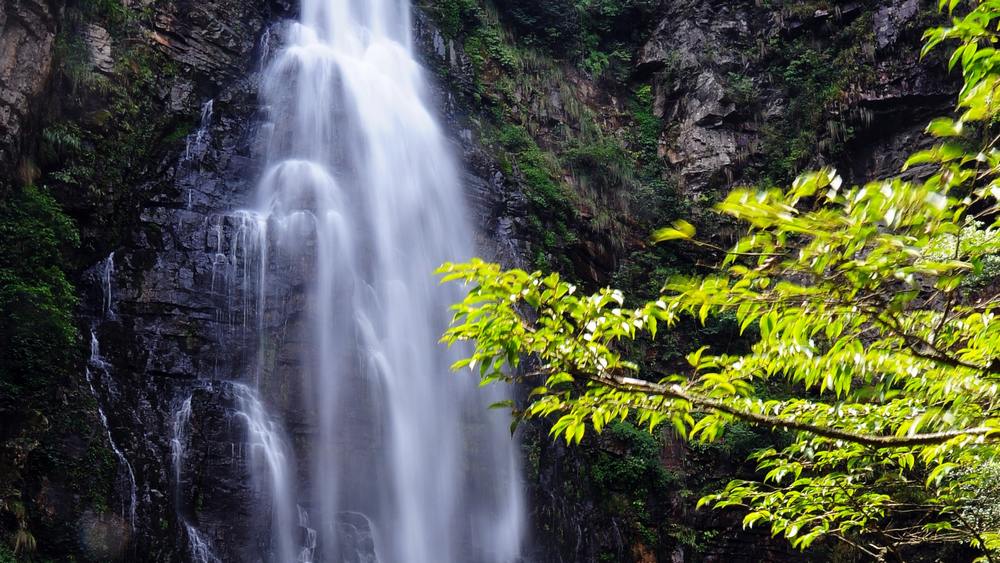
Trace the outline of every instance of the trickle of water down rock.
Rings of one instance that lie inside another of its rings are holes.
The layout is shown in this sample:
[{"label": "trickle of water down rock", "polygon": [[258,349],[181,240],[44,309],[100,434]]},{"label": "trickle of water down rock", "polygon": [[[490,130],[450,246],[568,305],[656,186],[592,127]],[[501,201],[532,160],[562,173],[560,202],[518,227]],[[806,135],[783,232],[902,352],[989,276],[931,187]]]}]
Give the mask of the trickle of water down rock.
[{"label": "trickle of water down rock", "polygon": [[[234,374],[232,420],[245,428],[245,466],[262,502],[253,515],[264,532],[258,559],[278,562],[395,563],[507,563],[519,559],[523,512],[516,442],[509,436],[505,415],[486,406],[504,397],[478,387],[474,376],[449,373],[449,365],[462,354],[437,342],[449,319],[448,305],[461,297],[451,288],[439,285],[432,272],[440,263],[472,257],[473,239],[456,164],[428,102],[423,72],[411,49],[409,4],[403,0],[302,0],[300,21],[290,24],[284,43],[265,69],[260,95],[268,111],[266,162],[252,209],[235,210],[226,220],[238,226],[226,257],[226,290],[237,303],[244,329],[257,332],[249,374]],[[191,400],[180,403],[174,426],[175,482],[180,483]],[[192,559],[214,562],[211,545],[189,521],[187,531]]]}]

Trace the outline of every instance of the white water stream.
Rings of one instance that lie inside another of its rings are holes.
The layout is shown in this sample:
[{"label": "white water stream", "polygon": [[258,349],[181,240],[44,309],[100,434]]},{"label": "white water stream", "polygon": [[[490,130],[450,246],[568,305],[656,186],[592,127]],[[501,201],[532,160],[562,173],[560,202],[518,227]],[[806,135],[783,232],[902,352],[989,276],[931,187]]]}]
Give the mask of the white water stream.
[{"label": "white water stream", "polygon": [[[131,531],[135,530],[137,505],[137,486],[134,471],[132,466],[113,437],[109,423],[102,404],[102,399],[95,386],[95,378],[100,378],[98,385],[106,389],[109,393],[114,391],[107,362],[101,357],[99,343],[95,330],[91,330],[90,349],[90,354],[85,372],[85,378],[97,406],[97,411],[112,450],[118,462],[120,486],[125,489],[122,494],[123,498],[123,504],[121,516],[127,520]],[[110,293],[105,301],[110,312]],[[108,281],[113,273],[113,269],[107,276]],[[107,287],[110,288],[110,280]]]},{"label": "white water stream", "polygon": [[[367,522],[375,556],[383,563],[504,563],[519,555],[523,508],[518,480],[516,445],[509,435],[504,417],[485,408],[493,399],[467,374],[451,375],[447,368],[456,357],[436,342],[448,322],[448,306],[458,295],[438,284],[432,273],[441,262],[471,257],[473,236],[456,167],[446,140],[428,105],[425,79],[411,49],[409,4],[401,0],[303,0],[301,20],[292,26],[287,43],[266,70],[262,97],[270,111],[268,164],[259,185],[256,208],[247,212],[257,229],[257,330],[264,331],[271,286],[283,283],[282,273],[269,270],[270,257],[300,253],[309,256],[308,332],[301,372],[302,407],[313,423],[299,472],[291,470],[290,450],[272,428],[255,428],[252,413],[261,405],[244,402],[254,442],[262,445],[276,506],[271,508],[273,558],[280,561],[302,560],[315,551],[331,562],[353,558],[342,532],[346,522]],[[300,521],[292,512],[296,505],[307,505],[319,548],[303,545]],[[262,334],[257,364],[264,364],[269,338]],[[361,444],[344,434],[371,433],[373,443]],[[271,366],[258,365],[256,380]]]}]

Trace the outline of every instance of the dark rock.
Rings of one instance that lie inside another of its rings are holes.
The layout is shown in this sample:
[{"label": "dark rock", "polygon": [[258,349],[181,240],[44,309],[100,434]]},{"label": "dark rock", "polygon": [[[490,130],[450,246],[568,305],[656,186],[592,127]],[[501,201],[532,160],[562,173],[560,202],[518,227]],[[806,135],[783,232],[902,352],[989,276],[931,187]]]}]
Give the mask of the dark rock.
[{"label": "dark rock", "polygon": [[876,44],[878,48],[883,49],[894,43],[902,31],[902,26],[917,16],[920,8],[918,0],[895,0],[891,5],[882,7],[875,12],[874,21]]},{"label": "dark rock", "polygon": [[15,0],[0,3],[0,170],[7,172],[5,180],[9,178],[21,154],[25,133],[24,127],[39,103],[43,89],[49,78],[52,63],[56,24],[50,5],[46,0]]},{"label": "dark rock", "polygon": [[[857,21],[872,21],[871,67],[874,80],[850,85],[833,107],[824,108],[828,121],[850,128],[855,136],[834,162],[855,180],[861,172],[882,176],[897,173],[902,160],[870,146],[887,147],[900,145],[893,137],[912,140],[928,116],[947,113],[957,84],[943,73],[939,59],[920,61],[920,15],[926,11],[916,0],[899,0],[872,10],[858,3],[843,4],[833,11],[821,10],[804,19],[793,20],[756,3],[666,3],[666,15],[637,57],[639,68],[655,74],[656,110],[675,127],[663,150],[682,180],[682,190],[696,192],[720,189],[744,180],[740,170],[762,150],[760,131],[766,124],[784,121],[788,93],[768,86],[773,69],[758,55],[774,35],[817,33],[814,43],[822,50],[822,38]],[[755,112],[735,104],[729,92],[734,74],[756,87]],[[815,166],[828,160],[820,152],[809,166]],[[870,20],[858,20],[866,10],[873,12]],[[819,132],[822,140],[838,133]]]}]

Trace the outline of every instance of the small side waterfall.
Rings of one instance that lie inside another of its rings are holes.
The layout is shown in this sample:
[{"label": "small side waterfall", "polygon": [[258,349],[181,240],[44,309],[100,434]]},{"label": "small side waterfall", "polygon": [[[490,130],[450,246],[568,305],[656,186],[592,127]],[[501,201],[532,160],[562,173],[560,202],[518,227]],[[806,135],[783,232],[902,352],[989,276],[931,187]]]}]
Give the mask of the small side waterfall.
[{"label": "small side waterfall", "polygon": [[301,529],[305,531],[304,541],[296,561],[303,563],[309,563],[313,561],[315,552],[317,545],[317,534],[316,530],[310,527],[310,521],[308,513],[301,505],[297,505],[298,517],[298,524]]},{"label": "small side waterfall", "polygon": [[90,355],[85,372],[85,378],[97,406],[97,411],[112,450],[118,462],[119,470],[119,489],[123,491],[123,505],[121,511],[121,515],[129,524],[131,530],[135,530],[137,506],[137,488],[135,474],[133,468],[114,438],[104,409],[102,405],[102,399],[95,386],[95,379],[99,380],[97,384],[109,392],[113,392],[113,386],[107,362],[100,355],[99,343],[96,332],[92,330],[90,336]]},{"label": "small side waterfall", "polygon": [[201,109],[199,125],[195,132],[186,138],[186,144],[182,162],[187,162],[204,152],[210,139],[210,129],[214,108],[214,99],[209,99],[202,105]]},{"label": "small side waterfall", "polygon": [[[185,138],[185,149],[178,166],[191,170],[200,166],[200,161],[208,149],[211,141],[211,128],[214,109],[214,99],[209,99],[201,106],[200,119],[197,129]],[[187,192],[187,209],[191,208],[193,204],[193,191],[189,188]]]},{"label": "small side waterfall", "polygon": [[178,497],[182,475],[184,458],[188,439],[188,429],[192,411],[192,397],[188,396],[175,411],[172,426],[171,450],[173,466],[173,472],[175,487],[175,504],[179,504]]},{"label": "small side waterfall", "polygon": [[118,389],[112,373],[112,367],[101,355],[100,344],[97,334],[100,323],[117,320],[115,308],[115,253],[111,252],[107,257],[96,264],[90,271],[91,278],[101,290],[100,312],[91,324],[89,344],[89,354],[84,374],[91,395],[95,402],[99,419],[117,463],[116,489],[122,501],[119,515],[128,524],[129,534],[136,530],[138,504],[137,483],[133,467],[113,433],[107,414],[107,408],[118,400]]},{"label": "small side waterfall", "polygon": [[113,286],[115,271],[115,253],[111,252],[105,260],[99,265],[103,299],[103,314],[106,319],[115,319],[116,315],[114,309],[114,290]]},{"label": "small side waterfall", "polygon": [[[175,410],[171,426],[172,434],[170,443],[171,449],[174,496],[174,504],[179,507],[181,503],[181,488],[183,484],[183,466],[190,435],[190,424],[192,413],[192,396],[187,396]],[[193,563],[221,563],[219,558],[215,554],[211,543],[205,538],[194,524],[188,520],[185,515],[179,516],[188,544],[189,554]]]},{"label": "small side waterfall", "polygon": [[277,561],[296,561],[305,549],[295,539],[300,518],[291,488],[293,480],[291,459],[280,425],[270,418],[251,387],[240,384],[233,384],[237,397],[239,410],[237,414],[246,424],[252,474],[255,478],[266,480],[254,484],[256,489],[269,489],[271,499],[270,522],[272,534],[272,557]]},{"label": "small side waterfall", "polygon": [[216,557],[210,544],[203,538],[198,530],[190,524],[185,523],[185,528],[190,546],[190,553],[193,563],[221,563],[221,561]]}]

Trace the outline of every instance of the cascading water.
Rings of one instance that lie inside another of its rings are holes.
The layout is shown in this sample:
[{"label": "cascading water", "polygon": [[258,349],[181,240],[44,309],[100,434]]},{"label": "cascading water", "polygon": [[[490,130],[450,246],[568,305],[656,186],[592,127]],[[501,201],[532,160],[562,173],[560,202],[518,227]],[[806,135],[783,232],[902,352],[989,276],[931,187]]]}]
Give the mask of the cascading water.
[{"label": "cascading water", "polygon": [[[214,103],[214,99],[208,99],[201,107],[201,114],[198,128],[191,134],[187,136],[184,153],[179,164],[181,168],[192,169],[197,168],[208,147],[211,140],[210,135],[210,129],[212,122]],[[187,208],[191,209],[193,202],[193,191],[189,188],[187,192]]]},{"label": "cascading water", "polygon": [[293,483],[289,452],[279,424],[270,418],[252,389],[242,384],[234,384],[238,405],[238,415],[246,424],[252,476],[265,478],[267,482],[254,484],[259,489],[269,489],[271,494],[270,521],[275,541],[271,546],[273,558],[278,561],[296,561],[302,547],[294,536],[294,531],[300,520],[296,508],[294,494],[291,488]]},{"label": "cascading water", "polygon": [[103,297],[103,314],[106,319],[115,319],[114,302],[114,294],[113,287],[115,271],[115,253],[111,252],[106,259],[99,264],[100,269],[99,274]]},{"label": "cascading water", "polygon": [[202,105],[199,126],[192,135],[189,135],[186,140],[186,144],[182,162],[186,162],[190,161],[204,152],[208,144],[210,127],[213,115],[214,99],[210,99]]},{"label": "cascading water", "polygon": [[[286,44],[265,71],[262,95],[270,114],[267,166],[259,185],[256,208],[232,216],[241,225],[226,262],[232,269],[243,259],[241,312],[256,311],[259,336],[254,387],[238,387],[239,407],[248,427],[248,442],[264,459],[250,465],[255,481],[270,489],[271,507],[261,507],[259,518],[271,532],[265,560],[404,563],[507,563],[520,554],[522,514],[516,447],[502,415],[485,408],[498,398],[478,389],[473,377],[450,375],[447,368],[457,356],[436,342],[447,323],[448,307],[458,296],[438,284],[431,273],[441,262],[471,257],[473,238],[455,166],[446,140],[428,107],[423,74],[411,51],[409,7],[405,0],[303,0],[300,22],[291,25]],[[300,320],[272,295],[306,293]],[[287,351],[275,328],[297,323],[305,327]],[[279,413],[284,427],[296,426],[295,440],[287,439],[264,405]],[[274,359],[298,355],[295,369]],[[244,295],[252,287],[256,298]]]},{"label": "cascading water", "polygon": [[[170,444],[171,448],[174,495],[174,501],[176,508],[182,505],[181,494],[184,462],[189,440],[190,425],[192,413],[192,395],[183,400],[175,410],[171,426],[172,435]],[[183,515],[179,516],[188,543],[189,553],[192,563],[220,563],[220,559],[215,554],[212,545],[202,534],[198,528]]]},{"label": "cascading water", "polygon": [[127,521],[130,533],[135,531],[138,505],[137,484],[133,468],[111,430],[111,426],[104,407],[115,402],[119,397],[110,364],[101,356],[97,330],[101,323],[116,320],[114,287],[115,281],[115,253],[111,252],[107,257],[96,264],[92,271],[93,278],[100,287],[102,295],[100,316],[94,319],[90,333],[90,352],[84,374],[91,394],[95,401],[98,415],[118,465],[117,486],[122,502],[121,517]]},{"label": "cascading water", "polygon": [[102,400],[94,383],[95,376],[100,378],[100,385],[110,389],[110,381],[109,366],[101,356],[99,344],[96,334],[92,329],[90,344],[90,355],[85,372],[85,377],[92,395],[95,400],[99,417],[107,435],[108,441],[114,454],[117,459],[119,468],[118,485],[123,489],[122,496],[123,503],[121,516],[126,519],[131,529],[135,530],[137,506],[137,485],[133,468],[112,435],[109,423],[102,404]]}]

